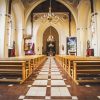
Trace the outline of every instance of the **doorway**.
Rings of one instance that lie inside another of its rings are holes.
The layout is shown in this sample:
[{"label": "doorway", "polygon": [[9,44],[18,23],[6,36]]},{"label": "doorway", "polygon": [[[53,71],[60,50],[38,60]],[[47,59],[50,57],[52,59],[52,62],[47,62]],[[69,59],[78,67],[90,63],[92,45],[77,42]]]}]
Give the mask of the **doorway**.
[{"label": "doorway", "polygon": [[56,43],[55,45],[56,42],[55,41],[49,42],[51,41],[47,41],[46,46],[46,50],[47,56],[55,56],[56,52]]},{"label": "doorway", "polygon": [[[54,27],[50,26],[45,30],[45,31],[43,35],[43,42],[42,53],[49,56],[51,55],[54,56],[57,54],[59,54],[59,36],[57,31]],[[51,28],[51,32],[50,34],[50,30]]]}]

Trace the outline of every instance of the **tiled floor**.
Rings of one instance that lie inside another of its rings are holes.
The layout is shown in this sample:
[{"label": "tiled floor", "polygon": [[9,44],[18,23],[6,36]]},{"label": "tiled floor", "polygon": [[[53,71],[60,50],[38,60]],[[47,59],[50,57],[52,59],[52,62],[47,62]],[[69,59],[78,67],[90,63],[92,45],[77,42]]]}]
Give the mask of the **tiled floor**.
[{"label": "tiled floor", "polygon": [[[61,98],[64,99],[70,98],[70,99],[72,98],[70,93],[66,85],[60,72],[59,69],[56,64],[54,59],[53,58],[49,58],[45,63],[43,67],[39,72],[35,80],[32,84],[32,85],[26,94],[24,98],[25,100],[25,98],[29,99],[31,96],[31,99],[41,99],[39,98],[43,99],[41,98],[47,99],[51,99],[55,98],[55,99],[57,98],[58,100],[58,96],[61,100]],[[19,98],[20,100],[20,97]]]},{"label": "tiled floor", "polygon": [[55,61],[53,57],[48,57],[48,60],[43,64],[45,65],[38,67],[40,68],[36,71],[22,84],[21,85],[19,84],[0,83],[0,100],[100,100],[100,84],[90,84],[80,85],[76,85],[73,81],[61,67]]}]

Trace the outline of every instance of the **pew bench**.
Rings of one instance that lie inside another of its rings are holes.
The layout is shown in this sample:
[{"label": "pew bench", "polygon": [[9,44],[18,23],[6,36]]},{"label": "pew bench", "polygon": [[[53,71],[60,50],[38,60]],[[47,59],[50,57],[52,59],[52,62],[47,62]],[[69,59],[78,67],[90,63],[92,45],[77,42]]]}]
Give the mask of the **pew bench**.
[{"label": "pew bench", "polygon": [[38,55],[36,56],[25,56],[17,57],[5,58],[1,58],[0,61],[0,82],[19,82],[20,84],[24,82],[38,67],[39,66],[46,60],[46,56],[42,55]]},{"label": "pew bench", "polygon": [[30,67],[31,65],[30,69],[31,67],[31,72],[34,72],[43,62],[44,64],[45,59],[46,61],[46,56],[42,55],[37,55],[33,56],[25,56],[25,58],[24,57],[20,57],[23,58],[29,60],[30,60]]},{"label": "pew bench", "polygon": [[27,65],[26,67],[26,61],[24,61],[18,60],[20,61],[16,60],[18,61],[14,60],[3,60],[1,61],[0,59],[0,82],[19,82],[20,84],[24,82],[27,78],[27,74],[29,73],[29,69]]},{"label": "pew bench", "polygon": [[100,82],[100,61],[93,61],[89,60],[86,60],[82,61],[74,61],[73,64],[73,78],[76,83],[77,84],[81,83],[94,82]]},{"label": "pew bench", "polygon": [[[93,82],[100,82],[100,62],[99,64],[100,60],[100,57],[87,57],[73,56],[65,55],[67,56],[57,55],[56,54],[56,59],[57,61],[60,65],[68,74],[77,84],[84,82],[85,83],[90,82],[88,83]],[[76,63],[76,65],[73,64]],[[76,66],[78,67],[73,67]]]}]

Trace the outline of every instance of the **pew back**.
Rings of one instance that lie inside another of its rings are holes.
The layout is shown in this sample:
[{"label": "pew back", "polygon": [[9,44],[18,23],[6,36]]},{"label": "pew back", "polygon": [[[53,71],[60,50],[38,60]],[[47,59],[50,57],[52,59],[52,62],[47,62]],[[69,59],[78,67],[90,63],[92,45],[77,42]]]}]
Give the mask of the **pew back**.
[{"label": "pew back", "polygon": [[[74,81],[78,84],[81,82],[100,82],[100,61],[95,61],[86,60],[82,61],[74,61],[73,64],[74,65],[73,68],[73,73],[74,71],[73,77]],[[80,79],[81,77],[81,81]],[[83,77],[84,76],[86,77]]]},{"label": "pew back", "polygon": [[[32,73],[32,71],[33,73],[36,68],[37,70],[37,67],[41,65],[41,62],[42,64],[44,60],[45,62],[46,56],[42,55],[37,55],[39,56],[25,56],[17,57],[3,58],[0,59],[0,81],[5,82],[18,82],[23,83]],[[17,75],[18,77],[20,76],[20,78],[19,77],[18,79],[18,80],[15,78]],[[11,77],[12,76],[16,76],[14,77]],[[10,77],[6,77],[9,76],[10,76]],[[5,77],[7,78],[2,78]]]}]

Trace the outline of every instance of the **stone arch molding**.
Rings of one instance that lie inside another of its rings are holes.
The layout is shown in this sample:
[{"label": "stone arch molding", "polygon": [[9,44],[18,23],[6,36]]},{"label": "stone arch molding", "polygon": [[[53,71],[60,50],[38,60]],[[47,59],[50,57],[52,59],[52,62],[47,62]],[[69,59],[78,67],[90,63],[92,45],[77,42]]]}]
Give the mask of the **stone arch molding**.
[{"label": "stone arch molding", "polygon": [[[51,25],[47,23],[44,24],[39,26],[37,26],[37,31],[34,32],[35,37],[34,35],[33,37],[35,38],[32,40],[36,40],[34,41],[35,45],[35,52],[38,54],[42,54],[43,38],[43,35],[46,29],[51,26],[56,29],[57,32],[59,36],[59,52],[59,54],[61,50],[60,49],[61,49],[60,46],[61,45],[63,41],[62,41],[63,37],[65,40],[64,41],[66,41],[66,36],[67,30],[63,31],[62,32],[63,26],[62,28],[61,24],[56,24],[58,25],[54,24],[51,24]],[[66,43],[64,43],[65,49],[66,47]],[[38,47],[39,49],[41,51],[38,51]],[[66,52],[66,48],[65,51],[63,52]]]},{"label": "stone arch molding", "polygon": [[[36,44],[35,47],[35,52],[38,54],[42,54],[42,50],[43,42],[43,35],[46,29],[51,26],[55,28],[57,32],[60,33],[58,29],[57,29],[55,25],[45,24],[43,25],[37,26],[37,31],[34,32],[35,37],[34,35],[33,38],[34,36],[34,43]],[[37,50],[38,48],[38,46],[40,50],[39,51]],[[59,35],[60,34],[58,34],[58,35]],[[40,45],[40,43],[41,43],[41,44]]]},{"label": "stone arch molding", "polygon": [[42,49],[44,55],[45,53],[46,55],[46,48],[47,46],[46,47],[48,36],[49,38],[50,32],[50,27],[52,29],[51,32],[52,35],[55,41],[55,48],[56,52],[54,53],[59,54],[59,36],[57,30],[53,27],[51,26],[47,28],[43,34],[43,40],[42,38],[43,42],[43,49],[42,47],[43,51]]},{"label": "stone arch molding", "polygon": [[[67,7],[72,13],[74,17],[76,24],[77,27],[77,10],[68,3],[67,1],[63,0],[55,0],[61,3]],[[35,7],[41,3],[45,1],[46,0],[38,0],[30,6],[27,10],[25,14],[26,18],[25,16],[25,25],[26,25],[28,18],[30,14]]]}]

